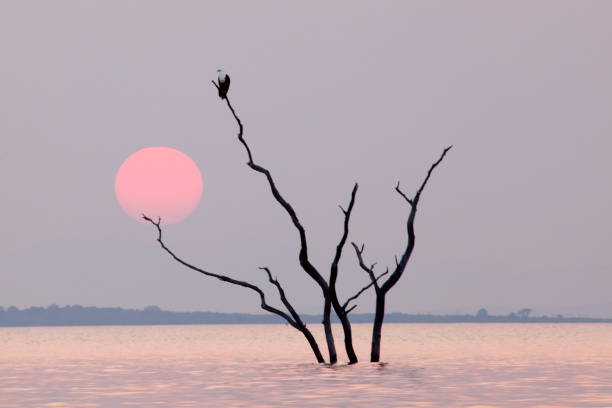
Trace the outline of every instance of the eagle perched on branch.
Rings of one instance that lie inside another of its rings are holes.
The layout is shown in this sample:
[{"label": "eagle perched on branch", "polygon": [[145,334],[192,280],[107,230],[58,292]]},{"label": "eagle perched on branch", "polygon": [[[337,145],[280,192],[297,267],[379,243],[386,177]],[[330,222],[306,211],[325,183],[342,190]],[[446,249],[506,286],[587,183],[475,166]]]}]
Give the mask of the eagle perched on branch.
[{"label": "eagle perched on branch", "polygon": [[217,69],[218,75],[218,89],[219,97],[222,99],[226,99],[227,93],[229,89],[230,83],[230,79],[229,75],[227,75],[225,71],[221,69]]}]

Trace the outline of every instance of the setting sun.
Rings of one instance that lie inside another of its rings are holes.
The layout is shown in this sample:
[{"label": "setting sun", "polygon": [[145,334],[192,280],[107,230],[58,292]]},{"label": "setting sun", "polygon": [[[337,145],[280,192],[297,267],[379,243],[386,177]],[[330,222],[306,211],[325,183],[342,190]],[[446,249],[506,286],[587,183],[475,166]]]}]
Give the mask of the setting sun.
[{"label": "setting sun", "polygon": [[177,223],[185,218],[195,210],[201,197],[203,189],[201,174],[198,168],[190,157],[174,148],[158,146],[143,149],[136,152],[126,159],[117,172],[115,184],[115,191],[118,202],[127,215],[141,221],[143,213],[155,219],[161,217],[163,224]]}]

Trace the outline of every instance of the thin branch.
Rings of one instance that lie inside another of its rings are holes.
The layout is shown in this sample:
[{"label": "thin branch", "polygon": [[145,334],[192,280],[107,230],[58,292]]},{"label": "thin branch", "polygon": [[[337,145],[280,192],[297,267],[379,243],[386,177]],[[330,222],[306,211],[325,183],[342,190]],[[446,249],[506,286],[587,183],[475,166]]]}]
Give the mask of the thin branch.
[{"label": "thin branch", "polygon": [[[401,277],[413,251],[415,243],[414,222],[421,193],[422,193],[433,171],[442,161],[448,152],[452,147],[452,145],[444,149],[438,160],[431,165],[424,180],[413,198],[408,202],[411,204],[411,208],[406,225],[408,238],[406,248],[398,264],[396,260],[396,268],[390,276],[381,287],[381,292],[383,295],[389,291],[397,282]],[[399,188],[399,182],[396,191],[401,195],[407,199]]]},{"label": "thin branch", "polygon": [[447,153],[453,146],[451,145],[447,147],[446,147],[441,155],[437,161],[431,165],[430,169],[429,169],[426,177],[414,197],[413,200],[414,203],[418,203],[419,198],[427,183],[433,171],[442,161]]},{"label": "thin branch", "polygon": [[227,104],[239,127],[238,139],[242,143],[246,150],[248,155],[249,161],[248,163],[250,166],[254,164],[252,156],[252,154],[249,147],[243,137],[243,133],[244,129],[243,125],[241,121],[235,112],[234,108],[232,106],[228,97],[226,95],[225,99]]},{"label": "thin branch", "polygon": [[399,180],[395,188],[396,192],[402,196],[411,206],[414,205],[414,202],[405,195],[400,188],[400,183]]},{"label": "thin branch", "polygon": [[280,298],[283,304],[289,312],[299,327],[306,327],[306,326],[301,319],[299,315],[291,304],[286,297],[285,293],[282,287],[276,278],[273,278],[271,273],[268,267],[261,267],[258,269],[263,270],[267,273],[270,284],[271,283],[277,288]]},{"label": "thin branch", "polygon": [[161,218],[156,222],[149,217],[143,214],[143,219],[149,222],[156,227],[158,234],[157,240],[161,246],[173,259],[190,269],[210,277],[213,277],[222,281],[253,290],[259,294],[261,301],[261,308],[269,312],[276,314],[284,319],[293,327],[300,330],[297,322],[284,312],[271,306],[266,303],[264,292],[258,287],[250,283],[234,279],[227,276],[209,272],[188,263],[177,256],[163,242],[162,237]]},{"label": "thin branch", "polygon": [[343,305],[342,307],[346,310],[346,308],[351,301],[355,300],[364,292],[376,283],[380,278],[389,273],[389,272],[388,268],[385,272],[376,277],[374,281],[372,281],[367,285],[360,289],[356,294],[349,298],[347,300]]},{"label": "thin branch", "polygon": [[361,249],[352,241],[352,245],[356,253],[359,263],[360,267],[367,273],[370,278],[371,282],[374,286],[377,294],[380,288],[378,284],[377,279],[374,274],[374,267],[376,264],[375,262],[371,267],[367,267],[363,259],[362,255],[364,250],[365,244],[362,245]]},{"label": "thin branch", "polygon": [[348,236],[349,230],[349,224],[352,211],[354,207],[356,195],[358,188],[358,183],[355,183],[352,191],[349,205],[346,211],[343,210],[344,214],[343,234],[336,248],[336,252],[333,260],[331,266],[330,277],[329,282],[330,290],[332,287],[335,291],[335,284],[337,279],[338,269],[338,265],[341,258],[342,252]]},{"label": "thin branch", "polygon": [[328,291],[328,285],[325,279],[311,263],[308,257],[308,248],[305,230],[298,218],[296,213],[292,206],[287,202],[277,189],[271,174],[269,170],[255,163],[250,149],[243,136],[244,130],[243,124],[237,115],[228,97],[224,98],[239,127],[238,139],[244,147],[247,153],[249,160],[248,164],[253,170],[265,175],[273,195],[277,202],[283,207],[290,217],[299,234],[301,247],[299,255],[300,264],[306,273],[318,283],[324,293]]},{"label": "thin branch", "polygon": [[350,309],[345,310],[345,314],[347,314],[347,315],[353,310],[357,307],[357,304],[354,305],[349,308]]},{"label": "thin branch", "polygon": [[350,203],[344,215],[343,233],[341,239],[336,248],[336,252],[330,269],[329,288],[325,301],[325,310],[329,310],[327,306],[330,301],[333,306],[334,310],[340,321],[343,327],[345,348],[349,359],[349,364],[354,364],[359,361],[353,347],[352,340],[351,326],[348,317],[348,313],[346,309],[341,306],[336,291],[336,284],[338,273],[338,265],[341,258],[342,252],[348,236],[350,219],[352,211],[354,207],[358,184],[355,182],[351,195]]}]

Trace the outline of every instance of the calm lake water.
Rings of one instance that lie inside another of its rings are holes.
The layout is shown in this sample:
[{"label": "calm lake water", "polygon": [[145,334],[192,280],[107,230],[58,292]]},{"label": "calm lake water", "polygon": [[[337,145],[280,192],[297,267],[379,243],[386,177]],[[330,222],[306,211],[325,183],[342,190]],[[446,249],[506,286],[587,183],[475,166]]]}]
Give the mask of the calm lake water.
[{"label": "calm lake water", "polygon": [[[612,407],[612,324],[388,324],[383,327],[382,365],[366,362],[369,354],[370,325],[355,324],[356,349],[362,362],[354,366],[341,365],[330,367],[316,364],[304,339],[292,328],[282,325],[105,326],[86,327],[0,328],[0,407],[308,407]],[[312,325],[323,347],[322,330]],[[339,350],[342,343],[339,329],[336,335]]]}]

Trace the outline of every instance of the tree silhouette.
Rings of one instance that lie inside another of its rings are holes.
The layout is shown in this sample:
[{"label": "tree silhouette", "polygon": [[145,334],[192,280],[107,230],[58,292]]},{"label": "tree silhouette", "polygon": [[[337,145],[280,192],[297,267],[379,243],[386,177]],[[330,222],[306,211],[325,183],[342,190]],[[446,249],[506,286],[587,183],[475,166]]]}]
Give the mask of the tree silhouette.
[{"label": "tree silhouette", "polygon": [[[374,264],[369,267],[363,261],[364,246],[359,247],[352,241],[360,265],[368,274],[370,282],[342,303],[339,299],[336,288],[339,271],[338,267],[348,238],[350,219],[355,203],[358,185],[354,184],[347,209],[339,206],[344,218],[342,233],[330,265],[329,279],[327,281],[309,259],[307,233],[292,205],[284,198],[277,187],[270,170],[255,162],[251,150],[244,137],[244,126],[228,98],[225,94],[221,99],[225,101],[238,126],[238,140],[243,145],[248,157],[247,165],[254,171],[264,175],[269,186],[272,195],[288,215],[299,236],[300,246],[298,253],[298,260],[302,269],[320,287],[324,302],[323,313],[323,323],[330,364],[337,363],[337,354],[331,326],[331,309],[335,312],[342,326],[344,337],[344,345],[350,364],[358,363],[358,359],[353,346],[352,331],[349,314],[356,306],[350,304],[372,286],[376,293],[376,311],[373,329],[371,359],[372,363],[379,361],[381,335],[385,309],[385,296],[401,277],[412,253],[415,243],[414,220],[420,197],[434,169],[438,166],[452,146],[447,147],[439,158],[430,168],[426,177],[414,197],[409,198],[400,190],[399,181],[395,188],[396,192],[405,199],[411,208],[407,223],[408,243],[400,260],[396,260],[396,266],[384,283],[379,284],[380,279],[389,274],[389,269],[376,276],[374,270]],[[323,364],[324,360],[315,339],[287,298],[283,288],[267,267],[260,267],[267,275],[270,283],[275,286],[287,313],[270,305],[266,301],[264,293],[259,287],[251,283],[235,279],[228,276],[207,271],[183,260],[165,245],[162,238],[161,218],[156,221],[143,213],[143,218],[157,228],[158,235],[157,240],[162,248],[175,260],[186,267],[209,277],[215,278],[230,284],[247,288],[257,292],[261,301],[261,308],[283,318],[293,327],[302,333],[307,340],[318,362]],[[216,82],[211,81],[218,90],[219,86]]]},{"label": "tree silhouette", "polygon": [[443,152],[437,161],[432,164],[423,182],[415,194],[412,198],[408,198],[400,188],[400,182],[397,183],[395,190],[409,205],[411,209],[407,221],[407,243],[404,251],[400,259],[395,258],[396,265],[393,271],[386,281],[380,285],[375,277],[374,272],[375,263],[368,267],[363,260],[363,255],[365,244],[359,247],[352,241],[352,245],[355,251],[360,267],[367,273],[371,280],[375,290],[376,298],[375,315],[372,334],[371,353],[371,362],[378,362],[380,359],[380,347],[382,332],[382,327],[384,319],[386,295],[395,285],[401,277],[412,254],[415,244],[414,222],[419,201],[422,193],[433,171],[442,161],[452,146],[443,149]]},{"label": "tree silhouette", "polygon": [[[339,206],[345,217],[343,235],[337,247],[335,256],[330,269],[329,281],[325,280],[308,259],[308,248],[305,229],[300,222],[294,209],[282,196],[276,186],[269,170],[255,163],[250,149],[243,136],[244,128],[229,99],[223,98],[235,119],[239,128],[238,138],[246,150],[249,160],[247,164],[251,169],[265,175],[274,197],[289,215],[300,236],[300,244],[299,261],[304,271],[321,287],[324,298],[324,307],[323,320],[331,363],[337,362],[330,320],[330,315],[332,306],[342,325],[344,333],[344,342],[350,364],[358,362],[352,343],[352,334],[348,313],[353,309],[346,309],[351,299],[341,306],[336,291],[336,285],[338,274],[338,265],[348,234],[348,230],[351,213],[354,205],[358,184],[354,185],[349,205],[346,210]],[[422,193],[434,170],[442,161],[452,146],[446,147],[437,161],[433,163],[420,187],[412,198],[408,198],[401,190],[399,182],[395,188],[396,192],[410,205],[411,209],[408,217],[407,226],[408,241],[404,252],[400,260],[396,260],[396,267],[389,277],[383,284],[379,285],[378,280],[389,271],[377,277],[374,272],[374,265],[367,267],[363,261],[362,255],[364,250],[364,245],[360,248],[353,242],[352,244],[356,252],[361,267],[367,272],[376,293],[376,307],[372,338],[371,361],[378,362],[380,358],[380,346],[385,309],[385,299],[388,292],[400,279],[411,256],[415,244],[414,221],[418,204]],[[219,85],[212,81],[215,87],[219,90]]]}]

